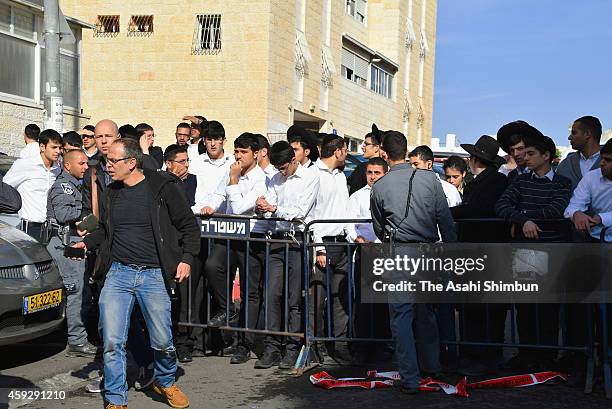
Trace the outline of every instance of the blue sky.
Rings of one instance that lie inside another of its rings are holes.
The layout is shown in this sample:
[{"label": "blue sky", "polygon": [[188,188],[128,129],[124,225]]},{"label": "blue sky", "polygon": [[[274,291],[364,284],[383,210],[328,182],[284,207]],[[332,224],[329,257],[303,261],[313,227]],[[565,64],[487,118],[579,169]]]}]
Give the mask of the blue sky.
[{"label": "blue sky", "polygon": [[481,134],[494,134],[502,124],[518,119],[524,119],[552,138],[560,145],[569,145],[567,129],[574,119],[587,114],[599,117],[605,130],[612,128],[612,0],[438,0],[438,9],[433,128],[433,136],[441,138],[443,144],[446,133],[456,133],[461,143],[473,143]]}]

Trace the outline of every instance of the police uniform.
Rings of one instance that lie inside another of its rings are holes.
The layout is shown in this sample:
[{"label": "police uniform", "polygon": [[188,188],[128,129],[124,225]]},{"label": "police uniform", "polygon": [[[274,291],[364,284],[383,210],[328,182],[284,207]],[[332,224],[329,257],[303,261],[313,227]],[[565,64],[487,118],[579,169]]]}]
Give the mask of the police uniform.
[{"label": "police uniform", "polygon": [[64,246],[80,239],[76,232],[75,223],[80,217],[82,210],[82,203],[81,182],[69,173],[64,171],[57,177],[48,194],[47,207],[47,217],[49,224],[50,238],[47,248],[49,252],[58,265],[67,293],[67,308],[68,344],[72,346],[87,344],[87,334],[85,329],[84,320],[88,313],[90,296],[89,287],[85,279],[85,264],[84,260],[77,261],[63,256]]}]

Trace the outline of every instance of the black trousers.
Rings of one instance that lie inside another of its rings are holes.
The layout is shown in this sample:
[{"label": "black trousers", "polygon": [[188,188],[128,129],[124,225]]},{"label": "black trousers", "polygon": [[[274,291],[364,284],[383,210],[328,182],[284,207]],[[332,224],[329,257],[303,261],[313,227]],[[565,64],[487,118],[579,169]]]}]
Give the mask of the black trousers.
[{"label": "black trousers", "polygon": [[[362,276],[361,265],[361,247],[357,247],[355,254],[354,271],[354,275],[355,303],[353,304],[354,318],[354,334],[360,338],[368,338],[391,339],[389,311],[389,307],[387,303],[366,303],[361,300],[361,292],[362,288],[361,283]],[[361,343],[357,342],[356,347],[363,345],[367,348],[371,348],[371,344]]]},{"label": "black trousers", "polygon": [[[178,314],[174,313],[173,321],[189,322],[199,324],[204,324],[207,322],[208,302],[206,280],[203,268],[209,253],[209,239],[201,239],[201,246],[199,258],[195,260],[189,279],[184,281],[178,285],[178,299],[172,311],[178,311]],[[177,349],[184,348],[191,350],[196,349],[206,351],[205,340],[205,330],[201,327],[183,327],[179,326],[176,330],[176,345]],[[191,314],[188,312],[191,308]]]},{"label": "black trousers", "polygon": [[[490,342],[503,343],[504,337],[506,313],[509,305],[503,304],[460,304],[460,321],[463,330],[461,334],[463,340],[473,342]],[[500,359],[502,356],[502,347],[484,347],[464,346],[460,348],[461,356],[480,356],[485,355],[486,358],[493,359]]]},{"label": "black trousers", "polygon": [[[342,337],[348,335],[349,309],[349,283],[348,256],[346,246],[326,246],[326,252],[329,262],[329,300],[327,294],[327,272],[326,268],[322,268],[317,265],[310,283],[313,298],[310,321],[313,326],[313,333],[318,336],[325,336]],[[330,334],[324,326],[324,319],[325,315],[332,332]],[[330,304],[331,316],[327,316],[327,310],[326,301]],[[351,295],[353,290],[351,287]]]},{"label": "black trousers", "polygon": [[[268,330],[277,331],[284,330],[291,333],[298,333],[302,327],[301,300],[303,269],[303,253],[300,245],[275,243],[270,245],[268,276],[264,278],[264,296],[266,304],[263,309],[264,313],[263,318]],[[273,335],[267,335],[264,342],[266,352],[280,351],[281,347],[282,337]],[[300,337],[286,337],[286,352],[298,352],[300,347]],[[286,325],[281,324],[284,316]]]},{"label": "black trousers", "polygon": [[[237,268],[240,276],[241,307],[240,312],[240,328],[257,329],[260,313],[261,295],[262,287],[261,280],[265,259],[265,242],[253,241],[249,242],[236,240],[230,241],[229,246],[226,240],[215,242],[211,256],[206,266],[206,272],[209,282],[209,286],[215,302],[221,310],[226,310],[228,297],[232,288],[231,284]],[[255,340],[255,335],[251,333],[242,333],[238,340],[240,344],[252,350]],[[234,306],[230,301],[230,312]],[[230,285],[228,288],[228,276]]]},{"label": "black trousers", "polygon": [[[517,304],[517,322],[520,344],[533,344],[558,345],[559,313],[559,304]],[[536,356],[540,359],[553,359],[556,355],[558,350],[535,350],[521,350],[521,354],[526,353],[531,356]]]}]

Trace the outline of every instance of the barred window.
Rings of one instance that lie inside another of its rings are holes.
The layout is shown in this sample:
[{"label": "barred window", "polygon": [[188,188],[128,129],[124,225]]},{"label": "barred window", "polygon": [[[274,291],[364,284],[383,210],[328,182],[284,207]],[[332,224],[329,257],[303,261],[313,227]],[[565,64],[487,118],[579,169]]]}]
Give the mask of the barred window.
[{"label": "barred window", "polygon": [[117,36],[120,31],[120,15],[98,15],[95,25],[94,36]]},{"label": "barred window", "polygon": [[198,14],[196,17],[196,24],[192,44],[192,54],[215,54],[220,53],[222,46],[221,14]]},{"label": "barred window", "polygon": [[128,25],[128,36],[146,36],[150,35],[154,32],[153,15],[132,15],[130,21]]}]

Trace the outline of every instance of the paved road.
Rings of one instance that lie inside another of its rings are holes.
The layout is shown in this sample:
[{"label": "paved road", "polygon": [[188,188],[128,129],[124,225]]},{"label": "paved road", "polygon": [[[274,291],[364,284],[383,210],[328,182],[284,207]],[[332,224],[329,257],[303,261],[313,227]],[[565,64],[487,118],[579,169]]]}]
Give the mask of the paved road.
[{"label": "paved road", "polygon": [[[591,395],[585,395],[579,390],[563,385],[544,385],[528,388],[508,390],[488,390],[474,391],[469,398],[447,396],[440,392],[423,393],[418,396],[406,396],[394,389],[369,391],[350,389],[326,391],[310,384],[307,375],[296,379],[277,370],[253,370],[254,361],[238,366],[229,364],[229,359],[222,357],[197,358],[193,363],[182,365],[179,370],[179,384],[191,398],[191,408],[245,408],[249,409],[270,408],[344,408],[358,409],[419,407],[425,409],[470,408],[496,409],[525,407],[560,408],[610,408],[612,403],[604,398],[600,387]],[[39,401],[28,404],[24,408],[52,409],[59,408],[102,408],[102,397],[98,394],[89,394],[80,387],[62,401]],[[146,409],[169,408],[153,391],[138,392],[130,389],[129,404],[130,409]],[[363,376],[372,366],[342,368],[331,365],[324,369],[336,377],[351,376]],[[43,369],[65,360],[62,353],[44,359],[37,365]],[[375,368],[381,370],[391,370],[393,365],[389,364]],[[448,377],[445,381],[454,382],[457,377]],[[17,374],[20,368],[13,368],[12,373]],[[73,365],[78,363],[72,359],[68,361]]]}]

